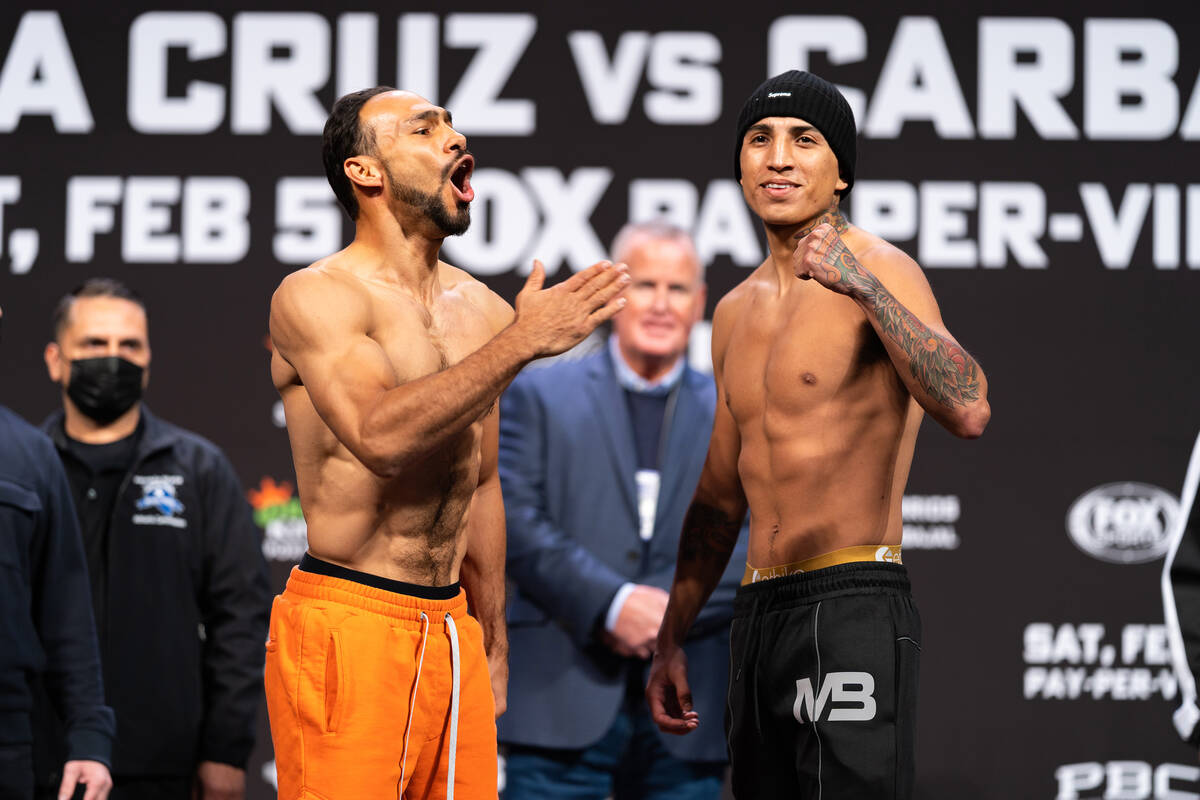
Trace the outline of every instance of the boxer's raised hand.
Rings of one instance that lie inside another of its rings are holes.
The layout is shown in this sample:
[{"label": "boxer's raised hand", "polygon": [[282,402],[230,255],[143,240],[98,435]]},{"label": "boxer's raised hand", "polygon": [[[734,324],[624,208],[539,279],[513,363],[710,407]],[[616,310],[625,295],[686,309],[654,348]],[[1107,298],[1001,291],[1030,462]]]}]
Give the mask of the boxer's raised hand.
[{"label": "boxer's raised hand", "polygon": [[516,317],[513,325],[520,330],[538,356],[554,355],[565,351],[586,338],[596,327],[616,314],[625,305],[625,299],[619,296],[629,283],[626,265],[602,261],[547,289],[542,289],[546,274],[542,262],[534,260],[533,269],[515,302]]},{"label": "boxer's raised hand", "polygon": [[823,222],[801,238],[793,256],[793,271],[797,278],[804,280],[812,279],[835,292],[850,295],[869,285],[877,285],[878,281],[862,266],[845,244],[832,224]]}]

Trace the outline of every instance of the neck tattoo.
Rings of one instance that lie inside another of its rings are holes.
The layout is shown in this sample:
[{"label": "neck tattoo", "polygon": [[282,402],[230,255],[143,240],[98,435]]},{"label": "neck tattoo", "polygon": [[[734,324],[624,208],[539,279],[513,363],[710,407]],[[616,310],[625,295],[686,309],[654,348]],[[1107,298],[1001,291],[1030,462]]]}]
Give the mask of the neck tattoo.
[{"label": "neck tattoo", "polygon": [[797,240],[801,239],[811,233],[815,228],[824,223],[830,224],[839,235],[849,229],[849,222],[842,213],[837,205],[832,206],[810,223],[802,228],[795,236]]}]

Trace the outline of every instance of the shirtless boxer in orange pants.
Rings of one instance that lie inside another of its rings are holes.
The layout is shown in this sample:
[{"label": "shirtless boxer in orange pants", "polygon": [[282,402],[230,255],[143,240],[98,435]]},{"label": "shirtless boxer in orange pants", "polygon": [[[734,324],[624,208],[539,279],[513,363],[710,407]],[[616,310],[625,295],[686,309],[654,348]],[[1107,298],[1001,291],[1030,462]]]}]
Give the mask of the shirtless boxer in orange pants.
[{"label": "shirtless boxer in orange pants", "polygon": [[497,797],[495,717],[504,711],[508,645],[504,625],[505,524],[497,472],[498,396],[526,362],[573,346],[621,307],[626,270],[603,262],[543,291],[544,270],[538,262],[512,308],[465,272],[438,261],[440,242],[468,227],[473,161],[448,112],[411,93],[379,86],[339,98],[324,129],[323,157],[331,187],[357,226],[349,247],[286,277],[271,300],[272,378],[283,400],[310,548],[274,604],[267,647],[266,686],[281,799],[357,800],[387,798]]}]

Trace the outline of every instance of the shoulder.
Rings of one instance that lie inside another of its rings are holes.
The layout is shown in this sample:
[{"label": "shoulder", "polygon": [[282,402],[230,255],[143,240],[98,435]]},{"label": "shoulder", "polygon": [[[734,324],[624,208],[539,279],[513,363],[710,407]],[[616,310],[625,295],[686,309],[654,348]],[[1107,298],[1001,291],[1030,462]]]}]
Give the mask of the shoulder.
[{"label": "shoulder", "polygon": [[218,445],[198,433],[167,423],[175,439],[172,450],[176,464],[187,479],[192,481],[205,492],[212,492],[214,497],[230,494],[242,497],[241,481],[228,457]]},{"label": "shoulder", "polygon": [[198,472],[198,477],[218,471],[232,470],[229,460],[221,448],[206,437],[155,415],[143,406],[146,428],[145,437],[151,447],[168,443],[171,456],[180,466]]},{"label": "shoulder", "polygon": [[764,264],[756,269],[721,298],[714,308],[712,320],[712,342],[714,348],[722,347],[732,328],[740,317],[744,315],[753,303],[755,297],[763,288],[769,277],[767,270],[768,265]]},{"label": "shoulder", "polygon": [[514,313],[511,305],[483,283],[466,271],[440,261],[440,277],[444,289],[456,291],[475,306],[488,320],[494,333],[511,323]]},{"label": "shoulder", "polygon": [[147,419],[147,437],[159,440],[169,440],[173,447],[190,458],[199,458],[204,460],[225,459],[224,453],[215,443],[200,434],[146,412]]},{"label": "shoulder", "polygon": [[730,324],[750,306],[762,291],[778,292],[778,289],[769,259],[752,271],[748,275],[725,294],[716,304],[713,315],[713,325]]},{"label": "shoulder", "polygon": [[273,306],[279,301],[287,301],[305,297],[323,291],[343,292],[348,288],[346,283],[337,272],[338,261],[336,256],[331,256],[285,275],[273,296]]},{"label": "shoulder", "polygon": [[274,347],[285,357],[300,350],[326,348],[341,340],[341,334],[351,335],[368,330],[371,323],[371,300],[369,291],[357,277],[337,267],[331,258],[288,274],[275,292],[271,301],[269,328]]},{"label": "shoulder", "polygon": [[921,317],[926,323],[941,324],[939,307],[927,277],[917,262],[904,251],[879,237],[852,226],[851,231],[842,238],[856,258],[898,302],[911,312]]},{"label": "shoulder", "polygon": [[4,431],[10,435],[22,437],[31,436],[43,438],[47,437],[14,412],[0,404],[0,431]]},{"label": "shoulder", "polygon": [[884,239],[852,225],[850,231],[843,236],[843,240],[854,255],[861,263],[882,279],[890,275],[901,277],[916,277],[923,276],[923,271],[917,262],[902,250]]},{"label": "shoulder", "polygon": [[51,439],[44,433],[35,428],[14,412],[0,405],[0,504],[12,504],[31,512],[36,512],[46,504],[64,510],[71,508],[71,501],[67,493],[66,478],[59,455]]},{"label": "shoulder", "polygon": [[342,315],[359,311],[365,312],[369,307],[369,293],[361,281],[348,272],[339,268],[336,255],[288,274],[273,294],[271,305],[271,314],[273,322],[278,319],[291,320],[302,318],[320,318],[329,314]]},{"label": "shoulder", "polygon": [[731,324],[745,304],[749,291],[746,287],[746,282],[744,281],[734,287],[719,300],[714,307],[712,322],[714,330],[719,326],[724,328]]},{"label": "shoulder", "polygon": [[0,473],[27,481],[33,475],[40,475],[46,471],[46,465],[56,462],[59,458],[56,449],[48,436],[31,425],[17,414],[6,407],[0,405],[0,469]]}]

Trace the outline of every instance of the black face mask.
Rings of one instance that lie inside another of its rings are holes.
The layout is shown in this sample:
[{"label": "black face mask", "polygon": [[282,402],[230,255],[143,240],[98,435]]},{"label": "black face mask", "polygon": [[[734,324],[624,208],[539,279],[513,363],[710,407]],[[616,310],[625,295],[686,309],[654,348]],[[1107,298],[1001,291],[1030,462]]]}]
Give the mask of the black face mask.
[{"label": "black face mask", "polygon": [[80,359],[71,361],[70,380],[66,390],[67,394],[82,413],[100,424],[106,424],[120,417],[141,398],[144,368],[117,356]]}]

